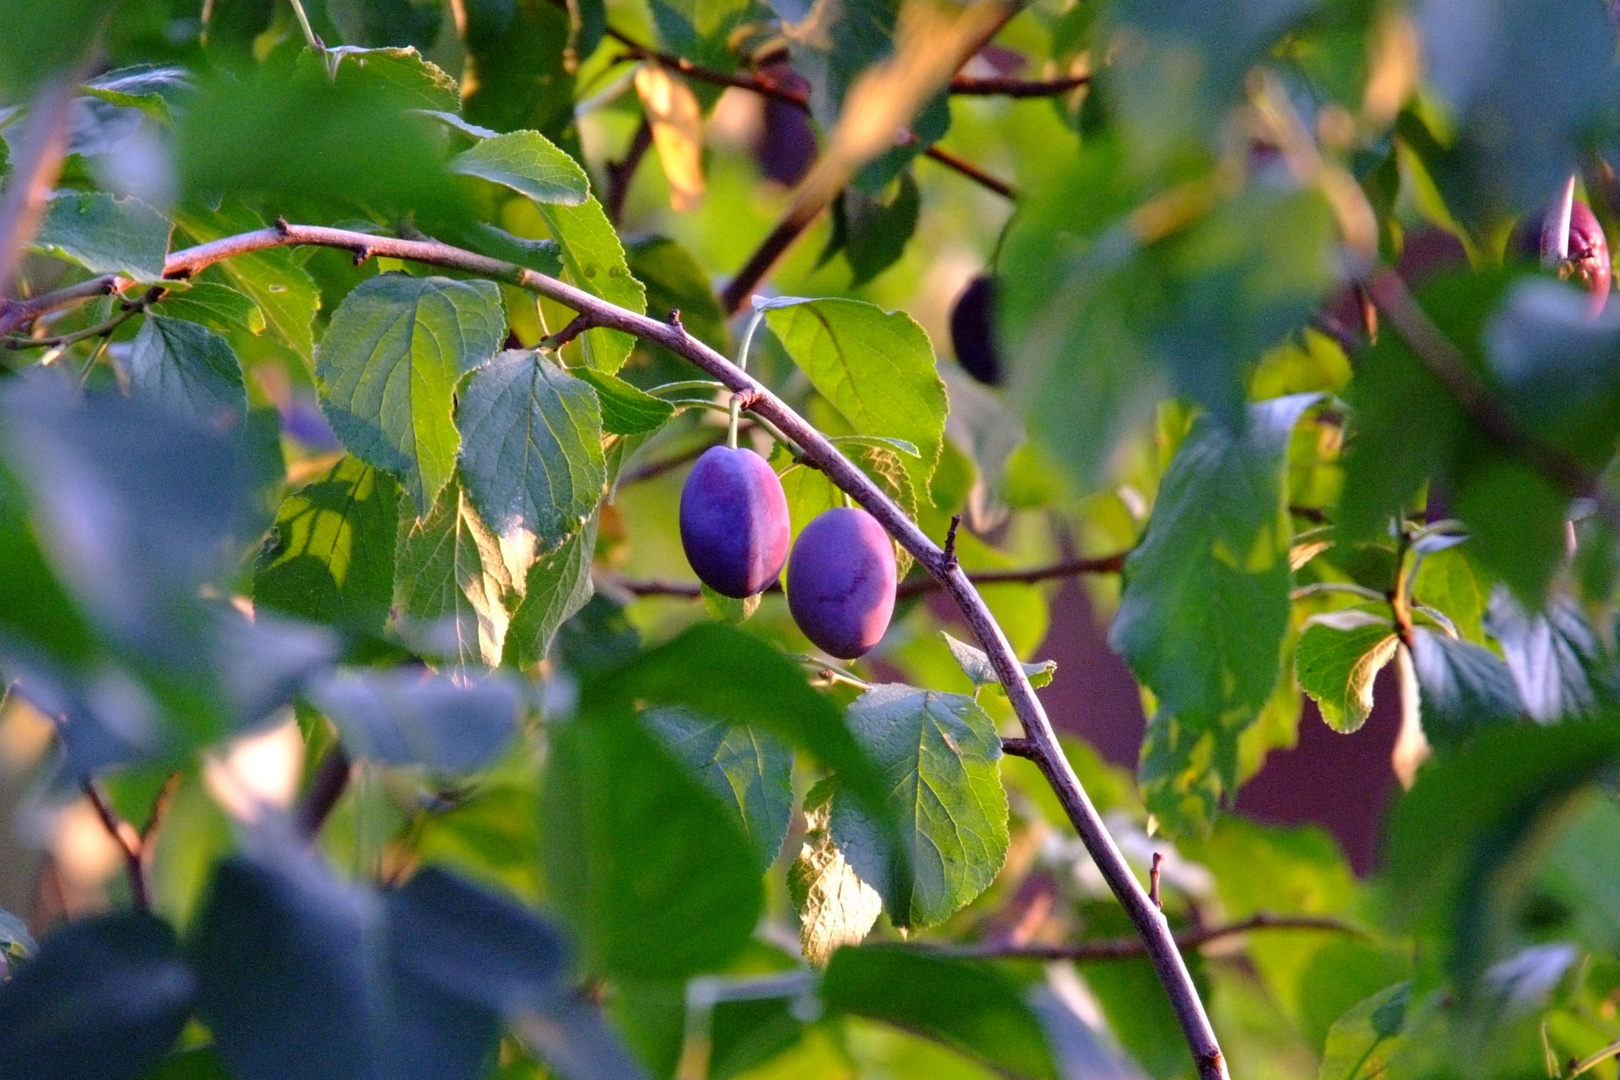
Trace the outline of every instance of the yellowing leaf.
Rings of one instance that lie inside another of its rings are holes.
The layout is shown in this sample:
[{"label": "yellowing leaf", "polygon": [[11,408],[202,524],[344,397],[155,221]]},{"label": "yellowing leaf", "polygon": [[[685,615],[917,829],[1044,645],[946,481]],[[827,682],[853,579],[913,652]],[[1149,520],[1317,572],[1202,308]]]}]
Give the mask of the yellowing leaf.
[{"label": "yellowing leaf", "polygon": [[636,72],[634,83],[652,133],[654,143],[671,189],[671,206],[678,212],[694,210],[702,199],[705,187],[701,158],[703,131],[701,106],[688,86],[659,65],[645,62]]}]

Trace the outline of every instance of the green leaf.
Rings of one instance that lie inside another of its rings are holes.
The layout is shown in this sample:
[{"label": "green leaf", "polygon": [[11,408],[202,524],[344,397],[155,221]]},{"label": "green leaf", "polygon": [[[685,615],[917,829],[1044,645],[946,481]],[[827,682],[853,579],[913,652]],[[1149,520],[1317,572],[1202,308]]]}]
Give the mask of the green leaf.
[{"label": "green leaf", "polygon": [[248,424],[227,432],[201,428],[147,402],[94,393],[79,398],[72,386],[45,369],[33,377],[8,380],[0,397],[0,438],[7,462],[27,494],[35,534],[52,538],[42,549],[62,582],[107,635],[194,674],[203,616],[197,592],[263,530],[255,484],[260,480],[243,436]]},{"label": "green leaf", "polygon": [[244,330],[256,335],[262,333],[267,325],[264,313],[252,299],[236,289],[212,282],[196,281],[183,288],[171,288],[154,308],[166,315],[199,323],[220,332]]},{"label": "green leaf", "polygon": [[[977,689],[987,685],[1002,687],[985,651],[959,640],[942,630],[939,635],[945,642],[953,658]],[[1055,661],[1048,660],[1037,664],[1020,664],[1032,687],[1039,689],[1051,683],[1057,666]]]},{"label": "green leaf", "polygon": [[587,700],[578,718],[551,728],[550,753],[541,804],[541,856],[550,898],[579,938],[590,971],[621,977],[679,977],[722,967],[750,939],[763,899],[755,853],[733,816],[629,713],[592,707]]},{"label": "green leaf", "polygon": [[876,890],[862,880],[834,842],[830,832],[831,803],[836,789],[836,777],[827,777],[811,788],[804,798],[805,831],[801,851],[788,870],[788,890],[799,919],[802,954],[813,967],[824,968],[837,949],[862,942],[882,912],[883,902]]},{"label": "green leaf", "polygon": [[856,288],[870,281],[900,259],[917,226],[920,208],[920,193],[911,172],[901,171],[895,191],[886,198],[871,196],[853,187],[846,189],[834,204],[833,231],[820,260],[823,264],[841,249],[853,273],[851,287]]},{"label": "green leaf", "polygon": [[733,31],[745,21],[756,15],[756,0],[652,0],[650,7],[659,39],[668,51],[696,63],[729,71],[736,67],[736,56],[730,41]]},{"label": "green leaf", "polygon": [[486,138],[450,160],[446,167],[452,172],[473,176],[501,185],[539,202],[575,206],[583,204],[589,196],[589,181],[578,163],[537,131],[517,131]]},{"label": "green leaf", "polygon": [[1549,196],[1575,170],[1591,126],[1603,114],[1614,95],[1613,32],[1600,5],[1577,4],[1543,5],[1526,0],[1489,0],[1480,4],[1451,0],[1424,0],[1414,10],[1424,52],[1424,76],[1461,123],[1457,143],[1467,167],[1469,199],[1454,209],[1478,221],[1493,210],[1530,208]]},{"label": "green leaf", "polygon": [[[407,45],[430,48],[439,35],[444,12],[435,6],[414,3],[409,0],[350,0],[350,2],[331,5],[328,13],[341,31],[344,40],[366,46]],[[349,46],[341,51],[349,53],[366,52]]]},{"label": "green leaf", "polygon": [[1276,684],[1289,617],[1291,528],[1284,480],[1286,455],[1293,427],[1320,396],[1302,393],[1253,405],[1244,434],[1239,437],[1207,415],[1199,418],[1165,473],[1146,533],[1126,563],[1124,592],[1108,641],[1159,699],[1143,758],[1143,780],[1151,810],[1174,828],[1207,824],[1205,813],[1189,817],[1182,796],[1192,791],[1231,790],[1236,782],[1238,737],[1263,710]]},{"label": "green leaf", "polygon": [[794,801],[792,786],[793,754],[772,736],[746,726],[705,719],[685,709],[650,709],[641,719],[716,798],[734,810],[763,871],[774,861],[786,837]]},{"label": "green leaf", "polygon": [[395,602],[401,617],[414,623],[407,631],[429,651],[455,659],[460,665],[500,663],[510,621],[509,604],[516,588],[515,575],[503,556],[500,540],[476,514],[458,481],[448,484],[425,518],[412,522],[408,513],[402,515],[395,583]]},{"label": "green leaf", "polygon": [[726,596],[715,591],[706,584],[702,584],[699,589],[705,610],[711,618],[730,625],[739,625],[751,618],[759,608],[762,601],[762,593],[739,599]]},{"label": "green leaf", "polygon": [[316,371],[321,382],[323,410],[337,435],[358,458],[397,477],[421,514],[427,511],[451,478],[460,439],[452,419],[453,396],[460,378],[494,356],[507,331],[498,288],[490,282],[461,282],[439,277],[419,278],[391,272],[360,283],[335,311],[321,349]]},{"label": "green leaf", "polygon": [[467,6],[463,37],[469,62],[479,76],[469,87],[461,108],[468,121],[499,131],[534,129],[563,145],[576,138],[574,110],[575,79],[567,59],[571,30],[569,13],[563,5],[525,3],[513,6],[480,3]]},{"label": "green leaf", "polygon": [[588,603],[594,592],[591,574],[591,565],[596,543],[598,518],[593,515],[584,526],[555,550],[536,559],[525,573],[522,598],[513,610],[505,644],[504,662],[526,669],[545,659],[561,626]]},{"label": "green leaf", "polygon": [[341,625],[380,637],[389,614],[394,592],[394,560],[398,529],[399,492],[391,477],[347,455],[316,481],[287,497],[277,514],[275,532],[262,553],[254,574],[254,605],[317,622]]},{"label": "green leaf", "polygon": [[7,911],[0,909],[0,970],[6,970],[9,978],[9,968],[13,967],[18,961],[27,957],[37,951],[37,945],[21,919]]},{"label": "green leaf", "polygon": [[226,340],[200,324],[149,313],[131,346],[126,363],[133,395],[156,402],[206,426],[232,422],[247,414],[247,400],[241,368],[236,356]]},{"label": "green leaf", "polygon": [[[335,46],[327,50],[336,65],[335,82],[343,90],[359,84],[415,109],[455,112],[460,106],[460,88],[457,79],[422,57],[415,47],[360,48],[352,46]],[[300,64],[318,65],[318,58],[309,53],[300,56]],[[378,44],[398,46],[398,41]]]},{"label": "green leaf", "polygon": [[1428,552],[1423,555],[1415,576],[1413,597],[1417,602],[1439,611],[1449,619],[1463,639],[1477,644],[1484,642],[1484,619],[1489,591],[1463,548],[1449,547],[1442,550]]},{"label": "green leaf", "polygon": [[1328,1033],[1318,1080],[1361,1080],[1388,1075],[1410,1075],[1404,1070],[1413,1064],[1414,1051],[1423,1052],[1414,1039],[1431,1020],[1435,1004],[1433,1000],[1412,1001],[1412,983],[1403,982],[1389,987],[1358,1004],[1335,1022]]},{"label": "green leaf", "polygon": [[173,930],[165,923],[145,913],[118,913],[64,924],[45,940],[38,953],[7,982],[0,983],[0,1067],[42,1073],[63,1080],[133,1080],[170,1048],[189,1018],[195,986],[194,976],[181,956]]},{"label": "green leaf", "polygon": [[1523,724],[1482,730],[1469,744],[1424,766],[1413,789],[1396,805],[1387,831],[1385,869],[1395,927],[1419,931],[1466,996],[1487,967],[1525,942],[1511,930],[1523,908],[1539,852],[1554,835],[1572,798],[1600,777],[1620,756],[1620,724],[1610,719],[1545,726]]},{"label": "green leaf", "polygon": [[1241,100],[1247,70],[1264,59],[1274,43],[1315,6],[1308,0],[1277,0],[1235,8],[1213,7],[1190,0],[1155,3],[1148,0],[1128,0],[1109,12],[1110,35],[1118,44],[1120,62],[1108,71],[1110,96],[1120,116],[1120,126],[1135,143],[1134,149],[1143,166],[1157,163],[1178,149],[1183,141],[1211,141],[1227,108]]},{"label": "green leaf", "polygon": [[596,371],[590,368],[580,368],[578,375],[595,390],[601,406],[603,430],[611,434],[630,435],[647,433],[658,430],[674,413],[673,406],[612,375]]},{"label": "green leaf", "polygon": [[1005,1075],[1051,1080],[1058,1077],[1043,1028],[1016,983],[988,964],[932,955],[901,946],[890,945],[840,949],[831,959],[821,985],[821,996],[829,1011],[867,1017],[920,1033],[990,1065]]},{"label": "green leaf", "polygon": [[[259,306],[268,330],[307,362],[313,362],[314,348],[312,323],[321,303],[319,290],[310,275],[298,264],[290,250],[273,249],[231,257],[204,272],[224,278]],[[263,228],[265,223],[249,210],[227,207],[215,212],[174,211],[177,224],[194,240],[201,243]]]},{"label": "green leaf", "polygon": [[82,88],[86,95],[117,106],[139,109],[152,118],[166,124],[172,121],[171,104],[181,98],[190,88],[190,77],[183,68],[138,65],[107,72],[88,81]]},{"label": "green leaf", "polygon": [[[623,248],[616,233],[595,197],[590,197],[576,207],[544,202],[537,205],[551,235],[563,248],[564,280],[580,289],[639,314],[646,311],[646,292],[630,273]],[[597,328],[586,331],[582,338],[586,365],[608,374],[618,371],[634,347],[634,337],[616,330]]]},{"label": "green leaf", "polygon": [[888,313],[874,305],[847,299],[831,298],[805,301],[775,300],[761,304],[768,311],[766,322],[819,393],[833,404],[858,434],[904,439],[920,449],[921,463],[909,464],[919,496],[927,490],[926,483],[939,461],[948,406],[944,385],[936,370],[932,348],[924,331],[905,313]]},{"label": "green leaf", "polygon": [[1526,710],[1532,719],[1544,723],[1593,715],[1601,703],[1613,702],[1620,672],[1578,605],[1566,598],[1554,598],[1546,610],[1533,616],[1522,609],[1508,591],[1499,588],[1492,594],[1487,627],[1501,645],[1503,655]]},{"label": "green leaf", "polygon": [[582,700],[593,707],[629,713],[642,706],[684,706],[701,716],[754,727],[812,755],[822,766],[837,773],[841,790],[876,826],[878,833],[898,841],[901,835],[885,775],[849,729],[834,703],[808,686],[804,672],[774,648],[732,627],[702,623],[619,667],[602,669],[582,689]]},{"label": "green leaf", "polygon": [[[344,1080],[367,1075],[474,1080],[495,1043],[499,1023],[492,1010],[443,989],[444,973],[429,979],[411,959],[433,945],[433,934],[410,933],[410,922],[396,929],[391,914],[410,902],[412,890],[386,899],[372,890],[338,881],[316,856],[260,836],[256,851],[217,864],[190,949],[199,977],[198,1009],[231,1073],[243,1080],[265,1080],[296,1075],[314,1080]],[[452,931],[464,943],[472,935],[463,927],[433,927],[440,937]],[[537,978],[547,969],[536,962]]]},{"label": "green leaf", "polygon": [[1507,665],[1489,650],[1419,626],[1413,630],[1412,655],[1418,685],[1423,733],[1437,747],[1453,746],[1491,725],[1515,723],[1525,710]]},{"label": "green leaf", "polygon": [[115,274],[130,277],[142,283],[161,280],[173,225],[155,210],[135,198],[118,198],[104,193],[64,191],[53,194],[47,204],[44,218],[32,243],[33,248],[71,260],[94,274]]},{"label": "green leaf", "polygon": [[892,856],[884,839],[859,812],[835,797],[830,826],[832,838],[856,872],[879,892],[896,927],[921,927],[939,923],[977,896],[993,880],[1005,858],[1008,840],[1006,795],[999,778],[1001,743],[993,721],[970,697],[888,684],[875,686],[849,706],[848,721],[856,737],[881,768],[914,871],[910,885],[890,872]]},{"label": "green leaf", "polygon": [[1337,732],[1352,733],[1364,724],[1373,707],[1373,683],[1379,671],[1394,658],[1398,641],[1389,619],[1355,611],[1356,619],[1321,619],[1308,626],[1302,634],[1295,655],[1295,673],[1301,688],[1317,702],[1325,722]]},{"label": "green leaf", "polygon": [[598,399],[590,387],[536,351],[505,351],[472,373],[462,391],[456,419],[465,438],[459,466],[466,493],[483,520],[501,537],[532,536],[541,551],[549,550],[574,533],[600,501],[607,479],[601,444],[602,421]]},{"label": "green leaf", "polygon": [[1197,400],[1234,432],[1244,428],[1247,373],[1266,351],[1303,326],[1336,282],[1338,235],[1330,210],[1316,191],[1270,189],[1254,184],[1162,236],[1141,237],[1132,217],[1143,195],[1116,144],[1100,139],[1028,197],[1008,236],[1000,263],[997,322],[1010,376],[1009,395],[1025,416],[1032,439],[1048,452],[1078,495],[1101,484],[1119,441],[1151,422],[1158,402],[1176,390]]},{"label": "green leaf", "polygon": [[317,681],[308,691],[309,701],[334,722],[351,757],[383,764],[420,766],[436,774],[460,775],[475,772],[492,764],[513,737],[521,708],[517,689],[505,679],[493,677],[472,682],[453,681],[444,676],[426,677],[407,669],[376,671],[356,669],[336,672]]}]

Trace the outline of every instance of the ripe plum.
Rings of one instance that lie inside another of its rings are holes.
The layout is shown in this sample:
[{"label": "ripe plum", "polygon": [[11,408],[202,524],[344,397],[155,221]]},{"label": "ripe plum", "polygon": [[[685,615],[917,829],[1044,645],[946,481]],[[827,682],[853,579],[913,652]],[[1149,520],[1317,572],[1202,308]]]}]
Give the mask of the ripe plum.
[{"label": "ripe plum", "polygon": [[803,529],[794,545],[787,581],[789,609],[797,625],[812,642],[829,654],[844,659],[857,659],[881,640],[892,616],[895,600],[896,564],[891,540],[876,519],[862,509],[841,507],[825,511]]},{"label": "ripe plum", "polygon": [[785,495],[779,480],[763,457],[749,449],[715,446],[701,454],[683,486],[679,515],[680,532],[686,556],[697,577],[718,593],[740,599],[759,593],[778,578],[789,551],[790,521]]}]

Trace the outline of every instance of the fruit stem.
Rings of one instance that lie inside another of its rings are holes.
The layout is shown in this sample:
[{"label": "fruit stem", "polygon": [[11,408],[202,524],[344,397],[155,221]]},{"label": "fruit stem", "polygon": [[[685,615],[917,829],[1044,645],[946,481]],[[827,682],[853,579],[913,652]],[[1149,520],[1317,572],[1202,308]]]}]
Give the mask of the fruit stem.
[{"label": "fruit stem", "polygon": [[1540,244],[1542,264],[1549,269],[1557,269],[1569,256],[1569,235],[1575,190],[1576,177],[1573,173],[1566,183],[1556,213],[1548,216],[1544,221]]},{"label": "fruit stem", "polygon": [[[747,367],[747,360],[752,341],[759,325],[763,321],[765,310],[756,308],[746,326],[739,350],[737,361],[738,368],[746,373]],[[738,428],[741,409],[741,397],[734,391],[730,401],[730,415],[727,439],[727,448],[736,449]]]}]

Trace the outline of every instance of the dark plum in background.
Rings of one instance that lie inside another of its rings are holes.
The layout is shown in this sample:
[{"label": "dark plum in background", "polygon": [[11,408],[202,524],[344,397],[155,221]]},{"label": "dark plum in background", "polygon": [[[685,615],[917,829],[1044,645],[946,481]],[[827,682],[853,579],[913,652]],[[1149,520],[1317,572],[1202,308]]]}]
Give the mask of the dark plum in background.
[{"label": "dark plum in background", "polygon": [[706,451],[695,464],[683,487],[679,516],[682,544],[689,563],[701,581],[720,594],[739,599],[758,594],[778,578],[788,553],[791,533],[788,508],[781,483],[766,461],[751,449],[716,446]]},{"label": "dark plum in background", "polygon": [[1003,378],[1003,370],[996,343],[994,325],[995,283],[993,278],[982,274],[973,278],[957,298],[950,315],[950,330],[954,352],[961,366],[979,382],[993,386],[1001,385]]},{"label": "dark plum in background", "polygon": [[787,581],[789,609],[797,625],[814,644],[832,656],[851,660],[866,653],[882,639],[892,615],[895,601],[896,565],[892,543],[880,524],[863,509],[839,507],[824,512],[803,529],[795,543]]},{"label": "dark plum in background", "polygon": [[[1612,282],[1611,256],[1602,228],[1592,210],[1577,198],[1571,208],[1567,259],[1568,275],[1583,285],[1592,296],[1591,310],[1595,314],[1605,306]],[[1515,226],[1509,241],[1509,253],[1528,260],[1540,260],[1540,242],[1543,225],[1548,215],[1558,212],[1559,206],[1557,200],[1537,212],[1527,215]]]}]

